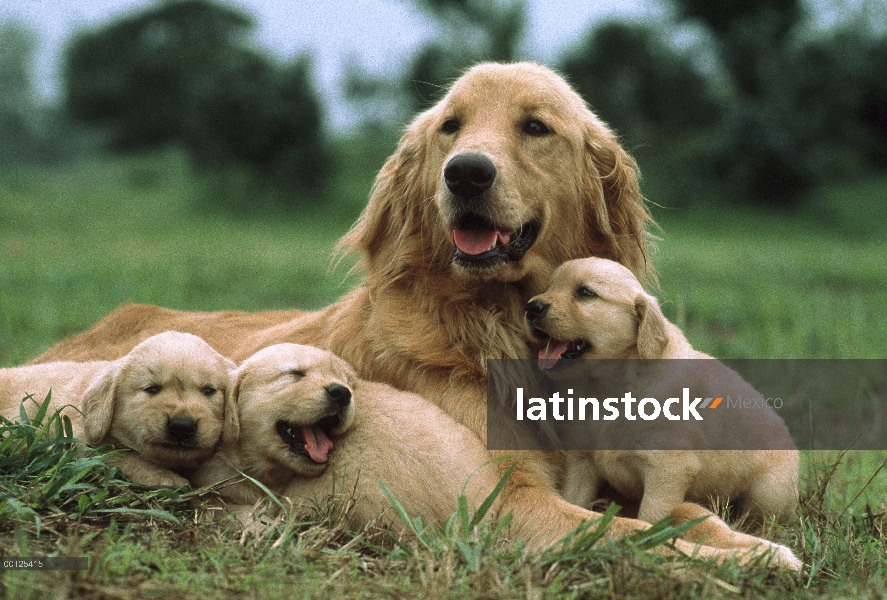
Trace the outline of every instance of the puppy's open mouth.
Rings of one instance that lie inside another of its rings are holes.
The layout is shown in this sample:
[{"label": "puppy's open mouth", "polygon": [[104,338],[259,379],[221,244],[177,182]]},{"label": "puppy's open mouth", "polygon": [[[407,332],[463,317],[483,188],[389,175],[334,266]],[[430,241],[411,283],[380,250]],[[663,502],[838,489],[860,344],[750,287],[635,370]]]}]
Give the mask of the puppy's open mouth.
[{"label": "puppy's open mouth", "polygon": [[540,350],[538,356],[538,367],[543,370],[547,370],[555,368],[562,359],[577,359],[591,349],[591,344],[585,340],[565,341],[560,341],[549,338],[539,330],[535,330],[533,334],[545,340],[545,344]]},{"label": "puppy's open mouth", "polygon": [[535,241],[541,228],[537,220],[531,220],[524,224],[517,230],[503,229],[491,223],[481,216],[470,213],[458,218],[454,224],[453,235],[455,250],[453,261],[466,267],[480,267],[491,266],[509,261],[520,261]]},{"label": "puppy's open mouth", "polygon": [[276,425],[276,431],[283,441],[289,445],[291,452],[304,457],[316,463],[326,463],[334,446],[331,436],[331,432],[342,423],[337,415],[333,415],[324,418],[314,424],[302,425],[285,421],[278,421]]}]

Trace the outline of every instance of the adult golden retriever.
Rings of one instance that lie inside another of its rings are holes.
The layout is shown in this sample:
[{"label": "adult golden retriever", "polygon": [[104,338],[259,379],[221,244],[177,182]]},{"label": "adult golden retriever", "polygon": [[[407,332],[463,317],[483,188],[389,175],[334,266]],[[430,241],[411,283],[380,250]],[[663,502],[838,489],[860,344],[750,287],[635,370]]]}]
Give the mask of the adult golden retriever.
[{"label": "adult golden retriever", "polygon": [[[599,485],[605,481],[630,500],[641,501],[638,518],[655,523],[686,499],[699,502],[736,500],[741,510],[760,515],[773,515],[785,522],[793,515],[797,504],[799,457],[784,422],[770,407],[759,410],[707,410],[703,422],[676,422],[664,419],[565,424],[560,435],[569,449],[588,444],[599,449],[569,453],[563,496],[582,506],[594,501]],[[554,369],[563,358],[628,359],[666,359],[643,363],[626,376],[627,364],[621,361],[562,363],[562,368],[552,372],[552,377],[582,385],[603,370],[610,385],[623,378],[629,385],[620,389],[632,389],[637,397],[665,398],[679,396],[684,386],[705,398],[727,393],[755,397],[761,396],[737,373],[705,353],[694,350],[681,331],[664,317],[655,298],[647,294],[632,272],[622,265],[602,258],[586,258],[566,262],[555,271],[548,288],[527,304],[527,325],[540,342],[539,361],[541,369]]]},{"label": "adult golden retriever", "polygon": [[[473,510],[493,491],[499,479],[496,467],[487,463],[488,454],[478,438],[433,404],[420,397],[384,384],[360,380],[348,364],[332,353],[309,346],[287,343],[270,345],[244,361],[234,375],[234,399],[237,409],[239,435],[226,441],[218,453],[199,468],[190,481],[202,487],[243,472],[284,497],[311,502],[339,493],[353,498],[353,506],[347,515],[348,524],[357,530],[373,523],[404,532],[404,527],[378,483],[383,481],[411,517],[421,515],[426,523],[437,528],[456,510],[458,498],[463,491]],[[248,480],[219,489],[234,514],[246,513],[265,493]]]},{"label": "adult golden retriever", "polygon": [[[530,341],[523,325],[523,305],[543,289],[554,268],[570,259],[597,255],[618,261],[640,275],[647,269],[645,230],[649,217],[639,190],[636,165],[611,133],[561,77],[538,64],[479,64],[456,81],[443,99],[409,125],[397,148],[378,175],[366,210],[340,243],[341,249],[359,252],[366,277],[357,288],[326,309],[281,323],[278,316],[226,331],[225,320],[210,314],[181,313],[140,305],[123,306],[87,332],[59,344],[37,360],[116,356],[158,329],[174,328],[201,334],[224,354],[241,360],[264,346],[279,342],[306,343],[334,351],[355,367],[362,378],[384,382],[428,398],[484,440],[486,436],[486,360],[531,357]],[[561,454],[525,454],[503,493],[503,509],[512,511],[521,534],[537,545],[551,544],[583,522],[599,515],[565,501],[557,491],[564,471]],[[643,522],[617,518],[609,530],[618,537],[647,525]],[[698,507],[684,505],[673,513],[679,522],[698,513]],[[717,543],[732,545],[729,534]]]},{"label": "adult golden retriever", "polygon": [[124,451],[120,457],[111,461],[132,481],[145,485],[181,486],[189,483],[182,474],[194,469],[215,452],[223,436],[232,436],[231,419],[237,417],[230,401],[229,378],[236,365],[218,353],[203,340],[192,334],[169,331],[152,336],[115,361],[55,362],[0,370],[0,412],[9,419],[19,416],[19,408],[26,395],[25,408],[30,418],[36,414],[39,402],[51,391],[51,411],[60,409],[71,418],[74,437],[94,446],[111,443]]}]

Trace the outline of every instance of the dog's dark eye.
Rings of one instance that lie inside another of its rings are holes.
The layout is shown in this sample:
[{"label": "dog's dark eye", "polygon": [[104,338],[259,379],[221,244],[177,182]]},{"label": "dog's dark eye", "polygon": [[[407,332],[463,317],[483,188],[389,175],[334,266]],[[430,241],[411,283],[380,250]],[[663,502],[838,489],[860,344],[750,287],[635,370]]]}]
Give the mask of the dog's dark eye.
[{"label": "dog's dark eye", "polygon": [[452,134],[457,132],[460,128],[460,122],[456,119],[447,119],[441,127],[441,131],[445,133]]},{"label": "dog's dark eye", "polygon": [[205,386],[201,389],[201,393],[205,396],[209,397],[216,393],[217,389],[211,386]]},{"label": "dog's dark eye", "polygon": [[542,122],[536,119],[529,119],[524,124],[522,128],[523,133],[533,136],[542,136],[550,133],[550,129]]},{"label": "dog's dark eye", "polygon": [[580,298],[590,298],[595,297],[598,295],[586,287],[582,286],[576,290],[576,296]]},{"label": "dog's dark eye", "polygon": [[303,378],[306,374],[305,370],[299,369],[295,369],[288,371],[287,374],[291,375],[297,379],[299,379]]},{"label": "dog's dark eye", "polygon": [[144,387],[144,388],[141,390],[150,395],[156,395],[162,390],[162,386],[155,384]]}]

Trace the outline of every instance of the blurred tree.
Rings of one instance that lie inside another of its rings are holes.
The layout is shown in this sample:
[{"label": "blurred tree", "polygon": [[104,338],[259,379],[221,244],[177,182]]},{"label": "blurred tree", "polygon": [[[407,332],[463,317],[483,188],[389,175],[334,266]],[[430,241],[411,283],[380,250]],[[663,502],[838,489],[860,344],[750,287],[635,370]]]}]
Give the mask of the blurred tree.
[{"label": "blurred tree", "polygon": [[721,66],[726,70],[735,93],[724,109],[724,120],[710,154],[715,173],[748,196],[782,204],[792,204],[801,192],[817,179],[816,171],[807,151],[809,132],[795,110],[792,91],[788,85],[786,69],[797,29],[805,13],[800,0],[739,0],[733,1],[673,0],[681,17],[702,23],[712,35]]},{"label": "blurred tree", "polygon": [[33,152],[36,141],[39,117],[36,105],[36,96],[33,80],[34,61],[36,46],[36,35],[24,25],[11,21],[0,24],[0,161],[7,162],[29,158]]},{"label": "blurred tree", "polygon": [[665,138],[688,134],[711,125],[718,119],[720,109],[710,82],[696,67],[688,53],[682,52],[660,33],[661,29],[646,24],[611,21],[595,27],[581,43],[563,58],[560,68],[601,118],[613,127],[632,144],[656,142]]},{"label": "blurred tree", "polygon": [[527,22],[527,13],[525,0],[504,1],[500,0],[416,0],[416,5],[435,21],[438,38],[427,42],[409,62],[404,79],[405,89],[410,100],[412,112],[426,108],[435,103],[454,80],[468,67],[482,61],[510,62],[516,59]]},{"label": "blurred tree", "polygon": [[264,176],[274,176],[308,191],[323,183],[331,171],[330,153],[323,132],[321,106],[310,80],[310,61],[303,57],[288,65],[280,65],[252,48],[249,39],[255,24],[250,16],[230,6],[207,0],[183,0],[158,3],[148,10],[75,37],[66,50],[64,73],[67,109],[76,120],[106,128],[113,149],[133,151],[174,144],[185,148],[199,168],[220,170],[238,163]]},{"label": "blurred tree", "polygon": [[[835,159],[855,154],[871,165],[880,168],[887,168],[887,78],[883,77],[887,61],[887,37],[873,35],[858,29],[843,29],[809,41],[796,52],[788,69],[791,74],[796,105],[820,144],[827,143],[833,148],[831,153]],[[833,172],[844,169],[845,165],[833,160],[822,168]]]},{"label": "blurred tree", "polygon": [[365,74],[356,60],[352,59],[346,66],[344,92],[349,100],[371,115],[372,122],[363,124],[378,129],[392,126],[391,121],[401,121],[434,104],[457,77],[468,67],[482,61],[510,62],[517,59],[527,20],[526,0],[413,0],[413,4],[433,21],[436,33],[434,38],[425,42],[408,61],[398,79],[393,83],[383,78]]}]

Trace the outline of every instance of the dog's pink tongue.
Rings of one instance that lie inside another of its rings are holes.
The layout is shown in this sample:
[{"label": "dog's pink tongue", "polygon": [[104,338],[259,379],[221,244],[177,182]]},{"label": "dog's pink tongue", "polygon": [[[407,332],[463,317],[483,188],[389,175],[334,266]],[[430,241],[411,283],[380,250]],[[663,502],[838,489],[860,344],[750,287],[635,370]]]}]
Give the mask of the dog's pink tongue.
[{"label": "dog's pink tongue", "polygon": [[497,230],[469,230],[453,229],[453,239],[456,246],[459,250],[466,254],[474,256],[490,250],[497,238],[500,245],[508,244],[508,238]]},{"label": "dog's pink tongue", "polygon": [[316,462],[322,463],[328,461],[328,454],[333,448],[333,443],[320,428],[315,428],[307,426],[302,426],[301,431],[304,438],[307,452],[312,459]]},{"label": "dog's pink tongue", "polygon": [[557,342],[552,348],[550,340],[545,347],[539,351],[538,360],[538,367],[541,369],[549,369],[553,368],[561,357],[567,350],[569,346],[569,342]]}]

